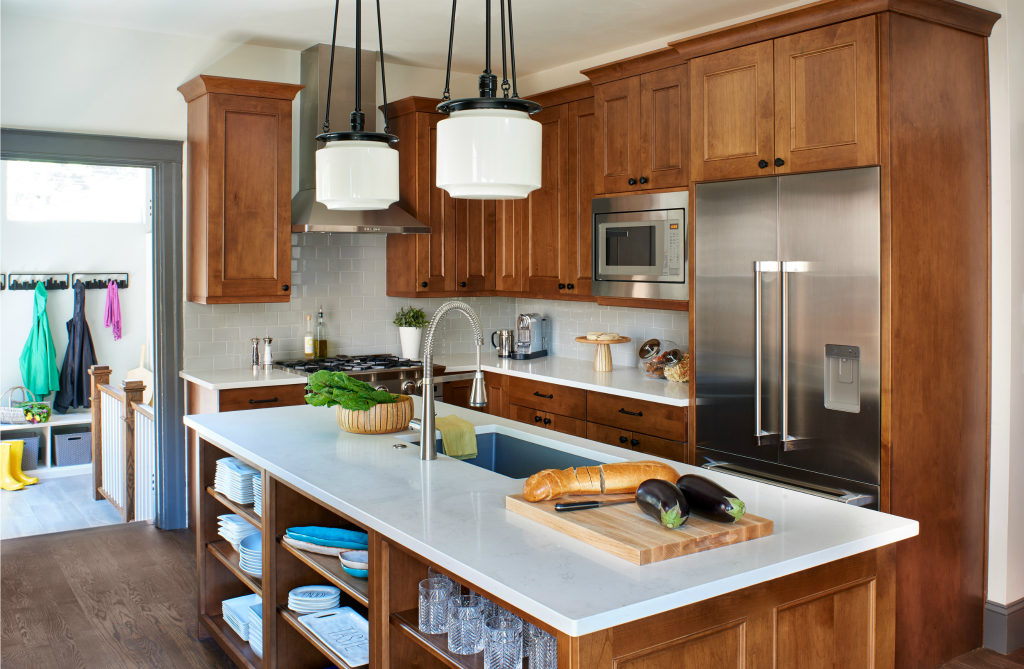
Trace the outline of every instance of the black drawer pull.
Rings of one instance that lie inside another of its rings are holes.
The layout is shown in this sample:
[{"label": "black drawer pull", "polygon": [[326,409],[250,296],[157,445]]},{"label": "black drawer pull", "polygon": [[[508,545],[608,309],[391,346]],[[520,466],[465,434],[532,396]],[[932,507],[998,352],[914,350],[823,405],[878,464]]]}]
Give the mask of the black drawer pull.
[{"label": "black drawer pull", "polygon": [[781,158],[776,157],[774,161],[774,165],[777,167],[781,167],[785,165],[785,161]]},{"label": "black drawer pull", "polygon": [[647,184],[649,180],[647,177],[643,176],[642,175],[639,179],[639,183],[642,184]]},{"label": "black drawer pull", "polygon": [[465,281],[461,281],[459,284],[459,286],[463,288],[467,287],[467,282]]},{"label": "black drawer pull", "polygon": [[640,441],[634,438],[635,439],[631,439],[630,442],[631,446],[635,447],[639,445],[640,443]]},{"label": "black drawer pull", "polygon": [[758,167],[762,169],[766,168],[769,166],[769,162],[766,160],[762,159],[758,161]]},{"label": "black drawer pull", "polygon": [[277,402],[279,397],[271,397],[273,398],[262,399],[256,400],[258,399],[248,399],[249,404],[261,404]]},{"label": "black drawer pull", "polygon": [[636,412],[630,411],[624,408],[620,408],[619,413],[627,415],[641,417],[643,416],[643,412],[641,411]]},{"label": "black drawer pull", "polygon": [[423,280],[420,284],[421,287],[423,288],[427,288],[428,286],[428,282],[424,281]]},{"label": "black drawer pull", "polygon": [[552,420],[549,418],[544,418],[543,420],[543,424],[546,425],[547,425],[551,424]]},{"label": "black drawer pull", "polygon": [[553,394],[543,394],[538,391],[534,391],[533,395],[542,398],[549,399],[553,399]]},{"label": "black drawer pull", "polygon": [[288,285],[290,284],[283,284],[282,287],[282,291],[286,292],[289,291],[290,286]]},{"label": "black drawer pull", "polygon": [[634,178],[629,178],[627,182],[629,186],[630,185],[635,185],[637,184],[637,180]]},{"label": "black drawer pull", "polygon": [[534,416],[534,421],[536,422],[540,422],[542,419],[542,417],[538,415]]},{"label": "black drawer pull", "polygon": [[566,288],[566,284],[562,283],[558,283],[558,285],[557,285],[559,290],[563,290]]},{"label": "black drawer pull", "polygon": [[620,436],[619,438],[619,442],[624,444],[627,443],[628,440],[626,436]]},{"label": "black drawer pull", "polygon": [[574,290],[575,288],[574,284],[573,283],[569,283],[568,282],[567,287],[570,290]]}]

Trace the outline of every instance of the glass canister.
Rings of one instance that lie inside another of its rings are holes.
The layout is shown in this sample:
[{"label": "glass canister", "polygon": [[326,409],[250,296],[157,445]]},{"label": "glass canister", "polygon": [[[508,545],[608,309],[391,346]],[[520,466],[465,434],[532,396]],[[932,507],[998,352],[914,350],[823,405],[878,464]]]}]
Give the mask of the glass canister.
[{"label": "glass canister", "polygon": [[651,338],[643,342],[638,349],[639,362],[638,366],[641,372],[649,378],[661,379],[666,377],[666,366],[679,364],[683,357],[683,353],[676,342],[666,339]]},{"label": "glass canister", "polygon": [[666,379],[671,382],[678,383],[689,383],[689,365],[690,357],[688,353],[682,353],[680,359],[673,363],[668,363],[664,368],[664,374]]}]

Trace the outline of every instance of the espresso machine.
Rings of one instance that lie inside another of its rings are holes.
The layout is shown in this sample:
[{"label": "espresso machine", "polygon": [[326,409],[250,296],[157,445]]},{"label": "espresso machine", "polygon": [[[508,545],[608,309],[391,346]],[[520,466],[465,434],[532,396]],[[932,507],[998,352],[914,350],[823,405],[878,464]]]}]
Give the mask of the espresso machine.
[{"label": "espresso machine", "polygon": [[550,334],[549,329],[549,322],[547,318],[537,313],[526,313],[518,315],[515,331],[515,346],[510,358],[520,360],[538,358],[547,355],[548,342]]}]

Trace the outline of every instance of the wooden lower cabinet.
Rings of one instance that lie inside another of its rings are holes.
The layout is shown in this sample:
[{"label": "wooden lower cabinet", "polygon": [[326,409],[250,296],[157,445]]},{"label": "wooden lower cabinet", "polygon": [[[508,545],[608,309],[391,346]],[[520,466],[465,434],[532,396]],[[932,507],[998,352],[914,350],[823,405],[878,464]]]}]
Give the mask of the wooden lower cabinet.
[{"label": "wooden lower cabinet", "polygon": [[512,404],[510,407],[509,418],[517,421],[534,425],[562,433],[586,438],[587,430],[587,425],[585,421],[562,415],[538,410],[520,405]]},{"label": "wooden lower cabinet", "polygon": [[678,461],[686,461],[686,441],[677,441],[608,426],[592,422],[587,422],[587,438],[596,441],[644,453]]}]

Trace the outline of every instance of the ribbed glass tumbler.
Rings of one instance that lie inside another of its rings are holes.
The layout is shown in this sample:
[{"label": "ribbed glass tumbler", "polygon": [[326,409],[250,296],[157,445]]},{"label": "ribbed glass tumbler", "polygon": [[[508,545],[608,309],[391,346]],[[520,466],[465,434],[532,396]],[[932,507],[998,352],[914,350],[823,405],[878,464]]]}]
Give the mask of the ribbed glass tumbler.
[{"label": "ribbed glass tumbler", "polygon": [[476,595],[459,595],[451,597],[449,605],[448,650],[454,653],[464,655],[474,654],[484,649],[484,603],[482,598]]},{"label": "ribbed glass tumbler", "polygon": [[530,624],[524,640],[530,669],[557,669],[557,641],[554,636]]},{"label": "ribbed glass tumbler", "polygon": [[488,618],[485,626],[484,669],[521,669],[523,656],[523,621],[513,616],[495,615]]},{"label": "ribbed glass tumbler", "polygon": [[451,591],[449,582],[438,578],[428,578],[419,582],[418,615],[418,622],[419,630],[426,634],[443,634],[447,632],[448,626],[448,603]]}]

